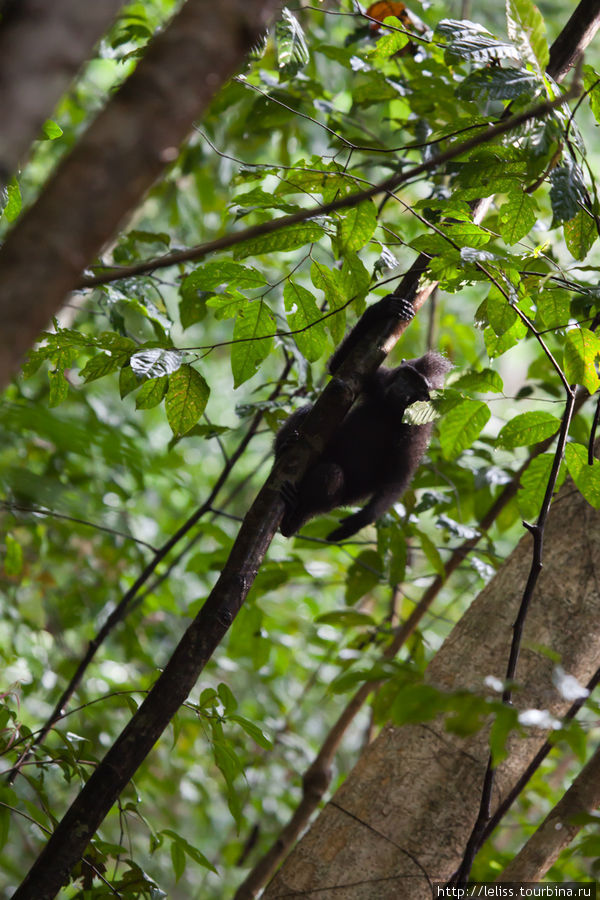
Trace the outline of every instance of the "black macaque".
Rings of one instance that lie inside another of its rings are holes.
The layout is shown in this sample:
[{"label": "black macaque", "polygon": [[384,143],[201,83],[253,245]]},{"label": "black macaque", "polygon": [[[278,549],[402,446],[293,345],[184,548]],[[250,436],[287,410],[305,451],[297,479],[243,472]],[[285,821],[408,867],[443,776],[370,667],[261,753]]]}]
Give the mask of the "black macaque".
[{"label": "black macaque", "polygon": [[[430,351],[419,358],[405,361],[393,370],[382,365],[365,381],[360,401],[352,407],[320,456],[307,471],[297,486],[285,485],[283,492],[286,508],[281,524],[281,534],[290,537],[312,516],[370,498],[361,510],[341,520],[341,524],[326,537],[333,542],[348,538],[366,525],[375,522],[405,491],[421,461],[431,437],[433,424],[415,425],[402,424],[403,411],[417,400],[428,400],[431,390],[442,388],[445,374],[453,367],[440,353]],[[411,303],[389,294],[367,310],[330,359],[329,370],[333,375],[359,340],[385,317],[392,315],[409,320],[414,314]],[[278,432],[275,441],[276,459],[296,439],[303,421],[313,407],[309,404],[293,413]]]}]

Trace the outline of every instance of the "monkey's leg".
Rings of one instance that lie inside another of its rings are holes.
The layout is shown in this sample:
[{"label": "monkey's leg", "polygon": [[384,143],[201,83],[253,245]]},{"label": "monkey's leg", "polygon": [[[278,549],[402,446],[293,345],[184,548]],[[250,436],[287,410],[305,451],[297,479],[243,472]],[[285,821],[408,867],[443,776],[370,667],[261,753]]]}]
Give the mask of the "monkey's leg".
[{"label": "monkey's leg", "polygon": [[282,495],[287,508],[281,523],[280,530],[283,535],[288,537],[298,531],[302,525],[316,514],[332,510],[338,505],[343,494],[344,482],[344,472],[338,464],[321,462],[309,469],[297,487],[287,483],[282,490]]},{"label": "monkey's leg", "polygon": [[376,521],[394,502],[401,495],[404,485],[394,485],[374,494],[370,501],[359,511],[340,520],[341,525],[327,536],[327,541],[334,542],[346,539],[367,525]]}]

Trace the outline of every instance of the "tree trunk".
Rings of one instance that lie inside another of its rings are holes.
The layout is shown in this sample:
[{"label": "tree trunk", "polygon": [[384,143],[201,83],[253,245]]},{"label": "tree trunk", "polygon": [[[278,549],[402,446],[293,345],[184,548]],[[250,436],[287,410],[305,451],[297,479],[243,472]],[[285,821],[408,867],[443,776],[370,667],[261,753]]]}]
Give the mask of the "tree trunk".
[{"label": "tree trunk", "polygon": [[200,0],[188,0],[179,13],[154,40],[139,65],[78,142],[71,154],[63,160],[32,208],[21,217],[0,250],[0,388],[6,385],[27,351],[78,282],[85,267],[90,264],[162,171],[177,155],[179,145],[216,92],[236,70],[279,4],[272,0],[224,0],[216,5]]},{"label": "tree trunk", "polygon": [[96,0],[92,3],[83,3],[79,0],[20,0],[4,13],[0,27],[0,108],[2,112],[2,128],[0,132],[0,187],[4,186],[26,154],[33,140],[38,137],[43,124],[96,43],[112,22],[124,0]]},{"label": "tree trunk", "polygon": [[[267,900],[302,893],[303,897],[361,900],[365,898],[431,898],[431,881],[446,881],[458,867],[478,810],[488,755],[488,728],[464,739],[446,731],[442,720],[415,725],[384,728],[291,854],[262,896]],[[564,669],[585,685],[600,665],[600,598],[595,561],[600,554],[600,513],[592,509],[569,481],[555,502],[546,526],[544,565],[525,627],[523,648],[516,676],[521,686],[513,698],[518,709],[539,708],[561,717],[571,703],[559,695],[552,682],[553,662],[535,647],[546,647],[559,656]],[[453,630],[428,668],[428,681],[449,692],[464,688],[481,691],[487,675],[504,678],[512,628],[531,562],[532,540],[527,534]],[[523,734],[510,736],[508,757],[497,770],[492,801],[493,811],[511,788],[548,735],[542,729],[528,728]]]}]

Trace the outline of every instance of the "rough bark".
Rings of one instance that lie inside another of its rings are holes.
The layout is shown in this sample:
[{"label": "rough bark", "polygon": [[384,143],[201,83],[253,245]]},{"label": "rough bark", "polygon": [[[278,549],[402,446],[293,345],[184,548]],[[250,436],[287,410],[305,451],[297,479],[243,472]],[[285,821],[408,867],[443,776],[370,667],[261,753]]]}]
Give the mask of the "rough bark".
[{"label": "rough bark", "polygon": [[21,0],[9,7],[0,24],[0,108],[2,112],[2,128],[0,132],[0,186],[6,183],[26,154],[33,140],[38,137],[43,124],[94,46],[107,29],[123,4],[123,0],[96,0],[92,3],[83,3],[79,0]]},{"label": "rough bark", "polygon": [[[468,740],[446,732],[441,721],[399,728],[387,726],[374,743],[369,746],[340,790],[335,794],[264,893],[265,900],[293,896],[361,900],[365,898],[431,898],[431,881],[446,881],[457,868],[478,811],[482,781],[488,758],[488,735],[485,729]],[[600,595],[596,565],[600,544],[600,517],[569,484],[564,487],[553,507],[546,528],[544,566],[525,628],[524,646],[517,675],[521,688],[514,695],[517,708],[543,708],[560,717],[570,705],[552,686],[552,661],[534,647],[546,646],[559,655],[566,670],[585,684],[600,665]],[[481,690],[487,674],[503,678],[513,623],[531,562],[531,538],[527,534],[451,633],[428,669],[428,680],[446,690],[464,688]],[[528,729],[524,735],[511,738],[509,755],[497,771],[492,808],[496,808],[546,738],[544,730]]]},{"label": "rough bark", "polygon": [[542,879],[561,853],[578,833],[583,826],[584,814],[590,814],[600,806],[600,750],[597,750],[562,798],[550,812],[540,826],[496,880],[501,883],[512,882],[534,882]]},{"label": "rough bark", "polygon": [[109,102],[47,183],[36,203],[19,220],[0,251],[0,387],[4,386],[16,371],[23,356],[81,277],[82,270],[93,260],[127,214],[134,209],[151,184],[177,153],[177,148],[210,101],[216,90],[233,74],[279,4],[274,0],[222,0],[219,4],[190,0],[151,44],[135,71]]}]

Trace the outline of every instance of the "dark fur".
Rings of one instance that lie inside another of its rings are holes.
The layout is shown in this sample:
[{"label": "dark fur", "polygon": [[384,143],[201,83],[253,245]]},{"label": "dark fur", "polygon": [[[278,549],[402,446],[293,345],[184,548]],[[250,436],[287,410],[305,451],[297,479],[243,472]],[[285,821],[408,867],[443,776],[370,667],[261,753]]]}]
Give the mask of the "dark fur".
[{"label": "dark fur", "polygon": [[[430,390],[441,388],[451,364],[438,353],[431,351],[420,358],[406,361],[393,370],[382,366],[365,382],[361,401],[349,411],[336,434],[332,437],[321,456],[308,470],[296,488],[289,485],[285,492],[286,510],[281,525],[281,533],[290,537],[311,517],[370,497],[368,503],[359,511],[341,520],[341,525],[327,536],[329,541],[337,541],[347,538],[366,525],[376,521],[402,494],[409,484],[427,448],[432,433],[432,424],[417,426],[401,424],[405,409],[415,401],[428,399]],[[369,308],[331,358],[330,371],[335,372],[353,348],[381,317],[389,314],[390,304],[401,318],[410,318],[411,309],[396,298],[385,298],[378,304]],[[291,415],[278,433],[275,442],[276,458],[296,439],[302,422],[313,406],[307,404]]]}]

